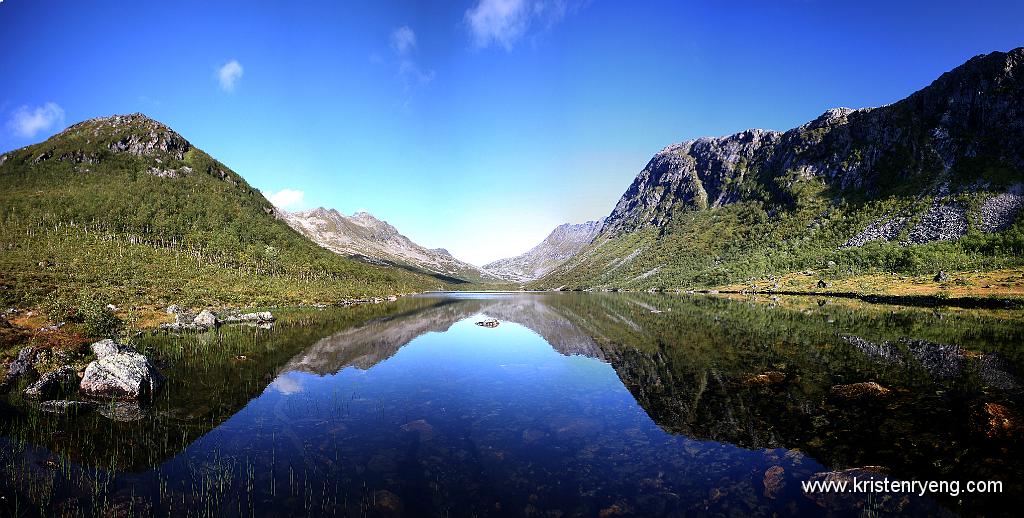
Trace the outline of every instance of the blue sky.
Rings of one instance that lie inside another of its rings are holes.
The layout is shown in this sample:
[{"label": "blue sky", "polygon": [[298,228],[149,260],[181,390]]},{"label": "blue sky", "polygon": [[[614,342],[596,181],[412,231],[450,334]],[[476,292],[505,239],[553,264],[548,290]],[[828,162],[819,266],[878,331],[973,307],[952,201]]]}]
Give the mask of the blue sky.
[{"label": "blue sky", "polygon": [[604,217],[653,153],[669,144],[698,136],[727,134],[750,127],[789,129],[835,106],[873,106],[897,101],[974,55],[1024,45],[1024,2],[669,1],[469,0],[446,2],[57,2],[42,0],[1,0],[0,15],[0,149],[7,150],[40,141],[71,123],[97,116],[140,111],[166,123],[291,210],[326,205],[347,213],[367,209],[424,246],[445,248],[476,264],[526,251],[558,224]]}]

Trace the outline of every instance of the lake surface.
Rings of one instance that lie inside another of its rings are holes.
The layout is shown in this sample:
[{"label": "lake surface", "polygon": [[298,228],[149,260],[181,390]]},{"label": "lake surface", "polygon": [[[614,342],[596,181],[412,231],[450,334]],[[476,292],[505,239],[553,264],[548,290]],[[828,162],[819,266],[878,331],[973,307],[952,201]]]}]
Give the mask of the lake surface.
[{"label": "lake surface", "polygon": [[[549,294],[436,294],[353,308],[279,310],[274,328],[230,327],[198,335],[143,336],[137,344],[154,358],[169,380],[152,406],[119,407],[77,416],[47,415],[15,396],[0,405],[0,509],[26,515],[280,516],[285,515],[415,516],[624,516],[861,514],[888,515],[998,514],[1022,503],[1021,370],[1024,339],[1019,312],[937,310],[869,305],[834,299],[790,298],[760,301],[686,295],[553,293]],[[804,494],[801,481],[826,479],[828,472],[866,467],[872,477],[902,480],[999,480],[1004,489],[998,494]],[[844,385],[874,381],[887,392],[859,392]],[[493,317],[498,327],[476,325]]]}]

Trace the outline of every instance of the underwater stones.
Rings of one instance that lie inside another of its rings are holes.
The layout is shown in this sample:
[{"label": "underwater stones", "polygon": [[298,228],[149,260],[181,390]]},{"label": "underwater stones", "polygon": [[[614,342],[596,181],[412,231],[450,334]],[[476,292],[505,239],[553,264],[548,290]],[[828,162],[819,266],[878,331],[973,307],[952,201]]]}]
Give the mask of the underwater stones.
[{"label": "underwater stones", "polygon": [[742,384],[749,386],[764,386],[775,385],[785,382],[786,376],[784,373],[776,371],[767,371],[767,372],[749,377],[744,380]]},{"label": "underwater stones", "polygon": [[[878,466],[865,466],[842,470],[816,473],[808,478],[808,482],[813,483],[817,482],[827,484],[843,484],[852,485],[855,480],[880,480],[887,477],[885,468]],[[820,506],[829,508],[842,507],[854,507],[861,501],[857,493],[850,493],[822,491],[820,492],[804,492],[805,496]]]},{"label": "underwater stones", "polygon": [[882,386],[875,382],[860,382],[849,384],[832,386],[829,393],[832,397],[849,400],[871,399],[886,396],[890,394],[891,390]]},{"label": "underwater stones", "polygon": [[990,402],[982,405],[978,412],[980,430],[989,438],[1011,439],[1024,437],[1024,422],[1016,411],[1002,404]]},{"label": "underwater stones", "polygon": [[39,406],[41,411],[49,413],[64,414],[81,414],[93,410],[95,406],[93,402],[65,400],[52,400],[41,402]]},{"label": "underwater stones", "polygon": [[406,432],[412,432],[417,433],[420,439],[427,440],[433,437],[434,433],[434,428],[430,423],[423,419],[412,421],[401,426],[401,429]]},{"label": "underwater stones", "polygon": [[80,383],[80,389],[83,394],[96,397],[134,399],[151,397],[164,381],[163,376],[159,373],[146,356],[123,346],[119,346],[117,353],[109,353],[89,364]]},{"label": "underwater stones", "polygon": [[374,507],[385,516],[402,516],[404,507],[401,497],[390,491],[386,490],[377,490],[373,494]]},{"label": "underwater stones", "polygon": [[70,366],[63,366],[55,370],[42,375],[40,379],[27,388],[24,393],[26,397],[43,400],[58,398],[61,394],[73,391],[75,386],[78,382],[78,377],[74,368]]},{"label": "underwater stones", "polygon": [[771,499],[775,499],[779,493],[785,486],[784,475],[785,471],[783,467],[777,465],[769,468],[764,472],[763,481],[764,490],[763,491],[764,496]]},{"label": "underwater stones", "polygon": [[97,411],[105,417],[113,421],[122,422],[131,422],[143,419],[147,414],[138,403],[133,401],[113,401],[108,403],[104,403],[97,406]]},{"label": "underwater stones", "polygon": [[499,326],[499,321],[495,319],[491,318],[492,319],[484,319],[486,320],[476,322],[476,325],[488,328],[495,328]]}]

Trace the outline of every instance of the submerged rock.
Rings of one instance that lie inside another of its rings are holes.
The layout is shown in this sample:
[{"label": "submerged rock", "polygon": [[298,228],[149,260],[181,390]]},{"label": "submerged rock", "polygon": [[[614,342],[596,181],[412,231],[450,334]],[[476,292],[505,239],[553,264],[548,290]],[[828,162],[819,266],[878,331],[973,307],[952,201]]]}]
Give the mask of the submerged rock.
[{"label": "submerged rock", "polygon": [[88,365],[80,384],[80,390],[87,395],[99,397],[135,399],[151,397],[164,381],[163,376],[159,373],[146,356],[130,348],[118,344],[118,352],[106,354]]},{"label": "submerged rock", "polygon": [[763,493],[765,497],[772,499],[776,498],[785,485],[784,474],[785,471],[783,467],[775,465],[769,468],[765,472],[763,478],[763,484],[764,488]]},{"label": "submerged rock", "polygon": [[53,371],[45,374],[41,378],[26,389],[24,393],[26,397],[43,400],[55,399],[63,394],[73,391],[79,380],[76,372],[74,368],[70,366],[63,366]]},{"label": "submerged rock", "polygon": [[830,392],[831,396],[848,400],[873,398],[882,397],[890,394],[891,390],[882,386],[875,382],[860,382],[856,383],[843,385],[838,385],[831,387]]},{"label": "submerged rock", "polygon": [[1000,438],[1007,439],[1020,438],[1024,437],[1024,422],[1016,411],[1004,405],[990,402],[984,404],[979,411],[981,430],[988,438]]},{"label": "submerged rock", "polygon": [[91,402],[66,400],[51,400],[40,403],[40,408],[43,412],[63,414],[78,414],[88,412],[95,408],[95,404]]},{"label": "submerged rock", "polygon": [[97,406],[97,411],[105,417],[113,421],[122,422],[129,422],[141,420],[147,415],[146,411],[136,402],[132,401],[113,401],[108,403],[104,403]]},{"label": "submerged rock", "polygon": [[767,371],[767,372],[749,377],[744,380],[744,385],[753,386],[764,386],[780,384],[785,381],[786,377],[784,373],[776,371]]}]

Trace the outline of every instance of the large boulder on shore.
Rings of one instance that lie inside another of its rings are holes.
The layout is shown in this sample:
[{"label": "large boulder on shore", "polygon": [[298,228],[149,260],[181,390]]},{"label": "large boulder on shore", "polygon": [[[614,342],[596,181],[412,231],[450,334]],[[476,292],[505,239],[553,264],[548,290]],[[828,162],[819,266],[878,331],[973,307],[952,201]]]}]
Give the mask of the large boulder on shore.
[{"label": "large boulder on shore", "polygon": [[128,347],[116,343],[118,351],[113,353],[107,352],[101,357],[89,364],[79,385],[82,393],[88,396],[136,400],[153,396],[165,380],[146,356]]},{"label": "large boulder on shore", "polygon": [[193,324],[206,328],[211,328],[217,326],[220,322],[214,313],[207,309],[203,309],[193,320]]},{"label": "large boulder on shore", "polygon": [[0,393],[4,393],[15,384],[20,377],[27,376],[33,377],[37,374],[34,367],[36,356],[34,347],[29,346],[21,349],[15,360],[10,363],[6,374],[0,382]]},{"label": "large boulder on shore", "polygon": [[40,379],[27,388],[24,393],[26,397],[42,400],[48,400],[55,399],[74,390],[79,381],[77,373],[73,367],[65,365],[55,370],[42,375]]}]

